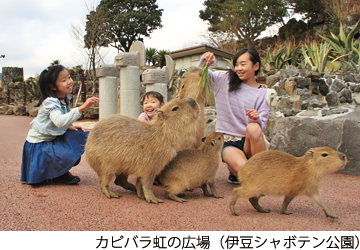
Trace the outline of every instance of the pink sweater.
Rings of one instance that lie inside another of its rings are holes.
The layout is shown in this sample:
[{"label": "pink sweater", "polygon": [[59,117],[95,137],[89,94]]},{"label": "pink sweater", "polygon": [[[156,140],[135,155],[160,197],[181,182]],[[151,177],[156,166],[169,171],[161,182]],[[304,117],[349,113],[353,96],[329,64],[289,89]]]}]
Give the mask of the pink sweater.
[{"label": "pink sweater", "polygon": [[[217,88],[211,82],[211,88],[215,96],[217,114],[216,131],[226,134],[241,137],[246,137],[246,126],[251,122],[257,122],[261,127],[263,132],[266,128],[269,113],[269,107],[266,100],[267,94],[267,88],[262,88],[256,89],[242,83],[239,88],[233,92],[229,92],[229,74],[225,72],[214,72],[209,69],[209,76],[215,84]],[[259,115],[259,120],[252,120],[246,116],[246,109],[254,109],[258,111]],[[204,66],[206,62],[202,57],[197,67]]]}]

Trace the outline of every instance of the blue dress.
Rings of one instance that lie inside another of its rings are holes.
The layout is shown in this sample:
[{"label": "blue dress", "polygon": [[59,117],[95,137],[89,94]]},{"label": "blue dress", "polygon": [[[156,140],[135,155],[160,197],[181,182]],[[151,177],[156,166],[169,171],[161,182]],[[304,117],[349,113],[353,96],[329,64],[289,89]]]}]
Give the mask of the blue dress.
[{"label": "blue dress", "polygon": [[35,184],[50,179],[58,177],[66,173],[74,166],[76,162],[80,160],[81,156],[84,152],[84,148],[86,141],[89,132],[84,132],[80,130],[76,131],[72,131],[68,130],[64,135],[58,136],[52,141],[46,141],[39,143],[31,143],[27,141],[25,142],[23,150],[21,173],[21,181],[25,181],[29,184]]},{"label": "blue dress", "polygon": [[[58,177],[66,173],[80,160],[81,156],[84,152],[85,143],[89,132],[84,132],[79,129],[76,131],[68,130],[65,126],[61,132],[59,128],[53,129],[48,129],[52,127],[44,124],[45,123],[52,123],[49,117],[50,112],[56,110],[60,110],[62,115],[70,112],[70,104],[67,102],[66,104],[55,98],[47,98],[40,107],[38,116],[31,123],[33,128],[40,127],[42,128],[41,133],[57,136],[51,141],[44,141],[37,143],[32,143],[28,141],[24,143],[22,159],[21,174],[21,181],[25,181],[29,184],[36,184],[46,180]],[[74,122],[71,120],[77,120],[80,113],[76,110],[73,110],[79,113],[74,115],[68,122]],[[51,131],[48,134],[45,130]]]}]

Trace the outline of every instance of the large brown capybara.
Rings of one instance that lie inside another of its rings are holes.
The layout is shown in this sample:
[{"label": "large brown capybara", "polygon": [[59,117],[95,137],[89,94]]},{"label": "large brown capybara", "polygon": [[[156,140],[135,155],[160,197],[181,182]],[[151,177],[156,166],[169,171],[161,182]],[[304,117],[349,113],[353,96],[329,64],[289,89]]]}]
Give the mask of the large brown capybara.
[{"label": "large brown capybara", "polygon": [[176,98],[182,99],[185,98],[191,98],[196,99],[196,101],[199,105],[200,109],[200,113],[199,118],[193,125],[192,130],[187,130],[189,141],[183,141],[183,145],[181,146],[182,150],[189,149],[196,149],[200,147],[202,143],[201,139],[204,137],[205,130],[206,126],[205,115],[205,93],[204,89],[201,93],[198,93],[200,77],[202,72],[202,69],[197,68],[190,71],[188,75],[183,79],[180,85],[179,92]]},{"label": "large brown capybara", "polygon": [[[176,155],[179,150],[183,140],[187,140],[184,134],[187,129],[192,127],[192,123],[196,122],[199,116],[199,108],[197,103],[191,98],[185,99],[175,99],[169,102],[160,109],[157,109],[157,114],[151,123],[146,123],[130,117],[119,115],[108,116],[96,124],[90,133],[85,148],[86,160],[99,176],[99,185],[103,193],[109,198],[118,198],[120,195],[110,189],[108,185],[114,176],[116,176],[115,184],[119,185],[126,189],[137,191],[138,196],[149,202],[156,203],[163,201],[153,195],[152,186],[155,178],[163,169]],[[133,175],[137,177],[136,187],[127,181],[128,175]]]},{"label": "large brown capybara", "polygon": [[327,217],[336,218],[325,204],[319,192],[319,185],[325,174],[335,172],[345,167],[347,160],[345,155],[328,147],[319,147],[311,149],[302,157],[296,157],[282,151],[274,150],[264,151],[253,156],[247,162],[238,172],[238,178],[241,184],[241,187],[234,188],[230,208],[233,214],[237,215],[235,209],[235,205],[238,198],[248,198],[253,207],[259,212],[267,213],[271,211],[263,208],[257,202],[262,195],[274,195],[285,196],[281,210],[281,214],[292,214],[287,209],[290,202],[297,196],[302,195],[306,195],[315,200],[325,213]]},{"label": "large brown capybara", "polygon": [[[224,196],[218,194],[215,187],[215,181],[218,170],[221,163],[221,151],[224,143],[224,139],[222,133],[216,132],[212,132],[204,139],[202,145],[197,149],[189,149],[181,151],[177,155],[162,172],[159,177],[160,181],[164,186],[165,191],[168,197],[174,201],[183,202],[187,200],[176,196],[181,192],[200,186],[201,186],[205,196],[212,196],[216,198],[223,198]],[[207,184],[209,184],[212,194],[208,193]]]}]

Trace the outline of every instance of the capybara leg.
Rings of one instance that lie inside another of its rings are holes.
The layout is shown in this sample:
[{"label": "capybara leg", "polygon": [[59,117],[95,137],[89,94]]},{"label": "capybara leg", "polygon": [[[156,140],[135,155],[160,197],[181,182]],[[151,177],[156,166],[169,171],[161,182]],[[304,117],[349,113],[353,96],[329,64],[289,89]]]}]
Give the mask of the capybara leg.
[{"label": "capybara leg", "polygon": [[327,217],[334,218],[332,219],[337,219],[338,217],[334,215],[326,205],[323,200],[318,190],[318,188],[315,188],[311,190],[306,194],[310,197],[320,206],[325,213]]},{"label": "capybara leg", "polygon": [[212,197],[214,195],[210,193],[207,188],[207,183],[205,183],[201,185],[202,191],[203,189],[204,196]]},{"label": "capybara leg", "polygon": [[145,198],[142,185],[140,176],[138,179],[137,177],[136,184],[136,188],[138,197],[144,200]]},{"label": "capybara leg", "polygon": [[102,191],[107,198],[119,198],[120,196],[121,195],[111,190],[108,185],[112,178],[112,176],[108,175],[110,176],[99,176],[99,186]]},{"label": "capybara leg", "polygon": [[179,197],[175,194],[167,192],[166,193],[169,198],[169,199],[182,203],[182,202],[186,202],[188,200]]},{"label": "capybara leg", "polygon": [[142,178],[141,180],[143,188],[144,196],[147,202],[150,203],[158,204],[159,203],[163,203],[163,201],[162,200],[157,198],[153,193],[152,188],[154,180],[154,177],[153,179],[151,178],[146,179]]},{"label": "capybara leg", "polygon": [[293,196],[285,196],[285,198],[282,205],[281,212],[279,213],[288,215],[293,214],[287,210],[287,208],[289,204],[294,198]]},{"label": "capybara leg", "polygon": [[137,190],[135,186],[127,181],[128,175],[126,174],[119,174],[121,175],[117,175],[115,180],[115,184],[124,188],[125,189],[135,192],[137,192]]},{"label": "capybara leg", "polygon": [[242,189],[242,187],[238,187],[240,188],[234,188],[232,193],[232,197],[230,205],[230,209],[233,215],[239,216],[238,215],[235,210],[235,205],[237,201],[237,200],[239,197],[238,193],[238,189]]},{"label": "capybara leg", "polygon": [[210,188],[212,193],[215,198],[224,198],[224,196],[217,193],[217,191],[215,187],[215,181],[210,181],[209,184]]},{"label": "capybara leg", "polygon": [[265,213],[269,213],[270,211],[269,209],[265,209],[260,206],[258,202],[259,198],[260,197],[253,197],[249,198],[249,200],[252,205],[258,212]]}]

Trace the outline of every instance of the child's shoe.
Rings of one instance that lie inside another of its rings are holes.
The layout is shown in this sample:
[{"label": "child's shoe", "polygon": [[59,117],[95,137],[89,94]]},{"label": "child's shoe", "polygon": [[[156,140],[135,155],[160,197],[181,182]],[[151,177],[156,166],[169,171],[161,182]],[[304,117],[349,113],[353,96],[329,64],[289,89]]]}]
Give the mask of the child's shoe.
[{"label": "child's shoe", "polygon": [[227,180],[228,180],[229,183],[232,184],[240,185],[240,183],[236,176],[234,176],[234,175],[230,173],[230,174]]},{"label": "child's shoe", "polygon": [[69,172],[67,172],[67,173],[59,177],[51,179],[56,183],[59,183],[69,185],[75,184],[79,182],[80,182],[80,178],[78,176],[74,176]]}]

